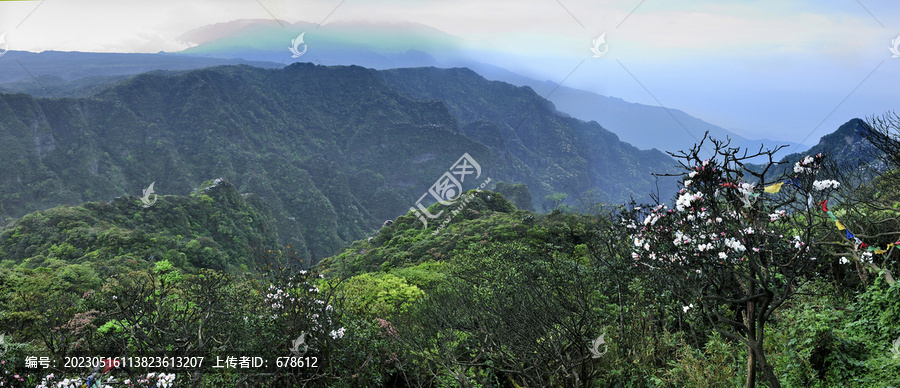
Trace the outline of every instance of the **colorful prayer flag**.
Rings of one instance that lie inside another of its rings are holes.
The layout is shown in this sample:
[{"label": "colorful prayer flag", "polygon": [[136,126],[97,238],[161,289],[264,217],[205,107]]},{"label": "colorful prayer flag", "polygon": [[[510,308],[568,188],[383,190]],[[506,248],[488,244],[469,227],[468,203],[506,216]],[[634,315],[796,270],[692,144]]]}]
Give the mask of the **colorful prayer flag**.
[{"label": "colorful prayer flag", "polygon": [[778,182],[780,183],[773,184],[764,188],[764,191],[768,193],[778,193],[783,185],[785,183],[783,182]]}]

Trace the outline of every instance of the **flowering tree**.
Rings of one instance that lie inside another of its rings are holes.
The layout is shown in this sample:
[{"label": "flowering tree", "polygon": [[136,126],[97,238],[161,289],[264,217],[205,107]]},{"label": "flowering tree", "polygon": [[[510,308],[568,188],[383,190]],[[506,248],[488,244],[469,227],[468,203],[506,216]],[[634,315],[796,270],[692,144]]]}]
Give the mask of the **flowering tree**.
[{"label": "flowering tree", "polygon": [[[775,311],[784,304],[815,269],[817,261],[810,249],[816,203],[838,183],[815,181],[815,175],[823,156],[805,157],[776,182],[766,182],[767,173],[778,164],[773,161],[774,150],[763,150],[751,155],[736,148],[729,148],[728,143],[710,139],[715,152],[713,160],[704,160],[700,156],[704,140],[689,151],[670,155],[678,159],[685,172],[680,174],[684,188],[677,195],[674,210],[664,205],[634,207],[625,218],[625,225],[631,232],[635,266],[669,287],[675,296],[682,301],[685,314],[698,314],[725,337],[743,342],[748,348],[747,387],[754,387],[758,367],[771,387],[780,387],[779,382],[763,351],[764,329]],[[769,159],[762,167],[745,164],[749,159],[762,156]]]}]

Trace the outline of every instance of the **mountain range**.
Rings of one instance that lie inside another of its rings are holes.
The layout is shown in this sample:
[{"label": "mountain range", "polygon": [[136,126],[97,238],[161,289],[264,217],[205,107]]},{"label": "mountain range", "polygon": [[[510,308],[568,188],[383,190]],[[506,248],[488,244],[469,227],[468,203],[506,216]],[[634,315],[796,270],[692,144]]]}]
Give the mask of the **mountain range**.
[{"label": "mountain range", "polygon": [[[95,90],[90,87],[119,81],[120,77],[105,80],[99,76],[135,74],[155,69],[168,70],[184,70],[226,64],[249,64],[257,67],[276,68],[297,61],[326,65],[357,65],[377,69],[424,67],[450,68],[463,67],[471,69],[485,78],[530,87],[538,94],[552,102],[561,112],[585,121],[594,121],[618,135],[620,139],[641,149],[656,149],[672,152],[689,149],[707,131],[717,139],[731,138],[733,145],[757,149],[762,145],[769,148],[787,144],[793,150],[803,151],[809,147],[797,143],[764,139],[749,139],[676,109],[633,103],[617,98],[568,87],[554,82],[531,79],[478,59],[492,57],[488,53],[461,49],[460,38],[426,26],[415,24],[337,23],[320,26],[312,23],[263,20],[238,20],[206,26],[186,33],[179,38],[194,46],[178,53],[137,54],[63,53],[56,52],[34,53],[10,52],[10,59],[22,63],[13,67],[12,61],[0,61],[0,90],[22,92],[45,97],[68,97],[83,96]],[[288,47],[302,32],[304,43],[298,49],[306,50],[301,58],[292,58]],[[63,87],[64,81],[76,81],[81,84]]]},{"label": "mountain range", "polygon": [[550,81],[541,81],[522,76],[498,66],[483,62],[478,58],[492,58],[497,54],[461,49],[461,39],[430,27],[417,24],[334,23],[320,28],[315,24],[300,22],[294,24],[282,21],[283,28],[269,20],[241,20],[202,27],[183,35],[182,39],[198,44],[180,53],[218,58],[242,58],[250,60],[283,62],[292,60],[284,44],[303,31],[310,50],[300,59],[321,64],[334,65],[354,64],[379,69],[419,67],[465,67],[473,70],[488,79],[502,81],[519,86],[528,86],[555,104],[559,110],[584,121],[596,121],[605,128],[617,134],[622,140],[642,149],[656,149],[673,152],[688,149],[701,138],[706,131],[716,138],[731,138],[733,145],[758,149],[761,144],[772,149],[780,144],[795,147],[801,151],[808,147],[791,142],[762,139],[748,139],[726,129],[691,116],[680,110],[627,102],[621,99],[572,88]]},{"label": "mountain range", "polygon": [[280,240],[319,257],[375,231],[383,221],[406,213],[464,153],[482,165],[482,179],[527,184],[538,208],[548,194],[566,193],[572,205],[647,199],[652,190],[674,191],[674,181],[658,185],[651,173],[672,172],[672,160],[659,151],[642,151],[621,141],[604,127],[559,114],[552,104],[528,88],[485,79],[470,70],[425,68],[378,71],[355,66],[330,67],[297,63],[278,70],[243,66],[224,66],[190,71],[145,73],[118,82],[85,98],[41,98],[23,94],[0,94],[0,198],[4,212],[13,217],[65,203],[71,205],[140,193],[153,181],[157,193],[186,195],[208,179],[222,177],[233,183],[241,193],[255,193],[272,208]]}]

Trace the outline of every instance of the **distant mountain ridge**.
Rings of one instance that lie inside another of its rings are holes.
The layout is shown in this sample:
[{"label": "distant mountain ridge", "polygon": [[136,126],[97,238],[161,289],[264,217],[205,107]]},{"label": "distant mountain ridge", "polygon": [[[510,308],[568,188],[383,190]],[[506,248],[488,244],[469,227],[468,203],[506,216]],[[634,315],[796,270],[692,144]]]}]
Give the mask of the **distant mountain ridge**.
[{"label": "distant mountain ridge", "polygon": [[560,111],[584,121],[596,121],[605,128],[617,134],[620,139],[641,149],[656,149],[672,152],[689,149],[700,140],[707,131],[717,139],[731,138],[732,145],[754,150],[758,150],[761,145],[771,149],[784,145],[804,151],[810,147],[798,143],[765,139],[749,139],[723,128],[694,117],[680,110],[629,102],[619,98],[602,95],[561,85],[550,81],[539,81],[525,77],[495,66],[478,63],[466,63],[467,67],[471,68],[486,78],[510,83],[521,86],[528,86],[555,104]]},{"label": "distant mountain ridge", "polygon": [[835,131],[822,137],[816,145],[804,151],[790,154],[784,157],[782,161],[796,162],[806,155],[813,155],[822,153],[831,158],[842,163],[853,165],[865,164],[871,162],[879,151],[867,140],[863,136],[866,132],[868,124],[860,118],[854,118],[843,124]]},{"label": "distant mountain ridge", "polygon": [[780,172],[785,170],[790,171],[795,163],[804,157],[821,153],[830,161],[845,169],[863,169],[875,174],[881,174],[884,170],[885,166],[879,157],[884,154],[879,150],[864,136],[868,130],[868,125],[863,119],[855,118],[843,124],[835,131],[822,137],[816,145],[805,151],[790,154],[781,159],[782,169],[772,169],[772,176],[776,176]]},{"label": "distant mountain ridge", "polygon": [[0,199],[6,214],[12,217],[61,204],[73,204],[138,194],[153,181],[158,194],[186,194],[211,177],[224,177],[243,193],[254,193],[271,207],[281,241],[321,257],[377,229],[383,220],[403,215],[462,154],[468,153],[484,167],[483,174],[494,182],[527,183],[536,202],[554,192],[569,193],[571,205],[644,199],[657,186],[651,172],[669,172],[674,162],[659,151],[642,151],[623,143],[599,125],[559,115],[552,105],[529,89],[487,80],[466,69],[416,69],[382,72],[357,66],[337,67],[296,64],[280,69],[263,69],[246,66],[227,66],[172,73],[159,71],[133,76],[87,98],[46,99],[20,94],[0,94]]},{"label": "distant mountain ridge", "polygon": [[[584,121],[596,121],[605,128],[617,134],[620,139],[641,149],[656,149],[673,152],[688,149],[701,139],[706,131],[718,139],[732,138],[732,145],[756,149],[763,145],[772,149],[779,145],[798,146],[795,142],[748,139],[728,130],[691,116],[680,110],[627,102],[621,99],[567,87],[554,82],[534,80],[493,65],[479,62],[477,53],[464,51],[459,48],[462,39],[427,26],[409,23],[400,25],[340,23],[317,29],[315,24],[300,22],[292,24],[288,23],[288,29],[297,33],[315,28],[315,34],[306,34],[311,50],[300,59],[326,65],[359,65],[378,69],[424,67],[463,67],[470,68],[486,78],[529,87],[555,104],[559,110]],[[262,20],[255,23],[236,21],[203,27],[189,33],[184,36],[204,35],[207,41],[181,53],[192,55],[205,55],[222,58],[239,58],[276,61],[291,60],[284,46],[290,33],[268,21]],[[387,46],[385,42],[408,42],[403,48]],[[798,145],[801,150],[809,147]]]},{"label": "distant mountain ridge", "polygon": [[[99,77],[133,75],[158,70],[189,70],[213,66],[242,64],[265,68],[280,67],[284,65],[276,63],[227,58],[194,57],[183,55],[164,53],[149,54],[127,53],[95,53],[48,51],[36,53],[17,51],[8,51],[0,60],[0,88],[6,85],[1,84],[30,82],[37,91],[48,85],[42,85],[44,75],[64,81],[72,81],[90,77]],[[22,90],[11,90],[15,92]]]},{"label": "distant mountain ridge", "polygon": [[[227,64],[249,64],[259,67],[281,67],[288,63],[300,61],[324,65],[357,65],[378,69],[429,67],[449,68],[466,66],[486,78],[529,87],[552,102],[559,111],[585,121],[595,121],[637,148],[673,151],[688,149],[708,131],[717,138],[731,138],[734,145],[755,149],[762,145],[771,148],[783,144],[803,151],[809,147],[791,142],[747,139],[733,132],[691,116],[681,110],[639,104],[522,76],[493,65],[480,62],[480,53],[460,49],[462,39],[427,26],[411,23],[391,24],[337,23],[321,26],[305,22],[289,23],[282,20],[283,27],[271,20],[238,20],[202,27],[184,34],[179,38],[196,46],[178,53],[160,54],[16,53],[11,58],[22,62],[28,71],[10,61],[0,61],[0,91],[25,92],[39,96],[74,97],[73,91],[62,90],[57,82],[39,79],[45,74],[68,80],[88,76],[134,74],[154,69],[179,70]],[[301,58],[292,58],[287,46],[303,31],[305,44],[308,49]],[[36,83],[21,82],[31,74],[40,77]],[[92,90],[82,85],[72,85],[78,90]],[[18,79],[18,84],[7,84]],[[47,61],[38,60],[44,55]]]}]

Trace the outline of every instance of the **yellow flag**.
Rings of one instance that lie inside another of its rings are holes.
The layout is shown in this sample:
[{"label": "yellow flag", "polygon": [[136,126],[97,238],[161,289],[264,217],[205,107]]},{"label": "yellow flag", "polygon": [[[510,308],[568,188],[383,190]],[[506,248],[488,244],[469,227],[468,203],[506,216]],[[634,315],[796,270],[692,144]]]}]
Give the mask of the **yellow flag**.
[{"label": "yellow flag", "polygon": [[846,229],[844,225],[839,221],[835,221],[836,225],[839,230],[844,230]]},{"label": "yellow flag", "polygon": [[884,250],[878,249],[873,252],[876,254],[882,254],[887,252],[887,250]]},{"label": "yellow flag", "polygon": [[784,182],[778,182],[780,183],[773,184],[764,188],[765,193],[775,193],[779,192]]}]

